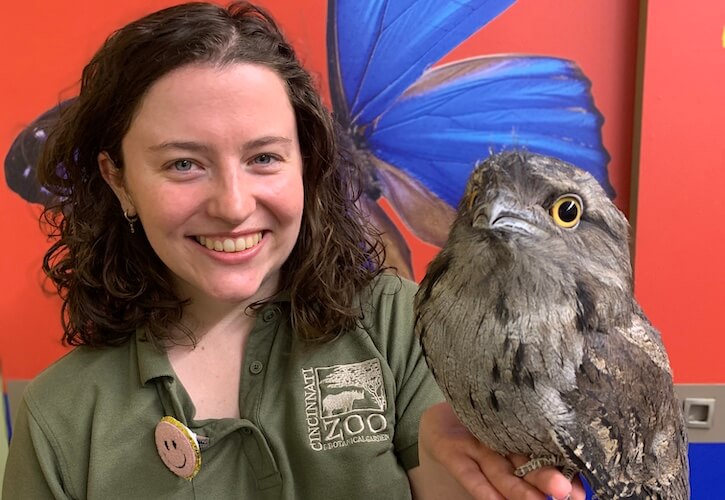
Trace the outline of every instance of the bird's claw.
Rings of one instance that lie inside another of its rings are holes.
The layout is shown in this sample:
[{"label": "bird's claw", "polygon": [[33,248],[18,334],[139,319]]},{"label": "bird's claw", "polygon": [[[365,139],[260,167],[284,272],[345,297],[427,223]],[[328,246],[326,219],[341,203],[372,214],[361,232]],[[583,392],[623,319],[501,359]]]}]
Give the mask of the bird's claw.
[{"label": "bird's claw", "polygon": [[527,474],[542,467],[553,466],[562,467],[561,471],[567,480],[571,481],[577,473],[576,469],[562,462],[559,458],[552,456],[548,457],[539,457],[530,459],[529,461],[515,469],[514,473],[517,477],[522,478]]}]

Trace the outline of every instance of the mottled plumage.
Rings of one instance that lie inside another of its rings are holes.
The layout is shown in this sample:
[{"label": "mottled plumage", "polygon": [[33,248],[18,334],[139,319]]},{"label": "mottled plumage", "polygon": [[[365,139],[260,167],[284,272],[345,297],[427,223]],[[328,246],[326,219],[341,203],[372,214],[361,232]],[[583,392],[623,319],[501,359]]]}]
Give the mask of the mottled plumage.
[{"label": "mottled plumage", "polygon": [[416,297],[416,326],[429,366],[460,419],[477,438],[502,454],[520,453],[535,457],[554,457],[559,464],[582,472],[600,499],[689,499],[687,445],[682,415],[674,391],[668,358],[660,337],[634,299],[628,243],[629,223],[590,174],[553,158],[520,152],[509,152],[490,157],[473,171],[446,245],[430,265]]}]

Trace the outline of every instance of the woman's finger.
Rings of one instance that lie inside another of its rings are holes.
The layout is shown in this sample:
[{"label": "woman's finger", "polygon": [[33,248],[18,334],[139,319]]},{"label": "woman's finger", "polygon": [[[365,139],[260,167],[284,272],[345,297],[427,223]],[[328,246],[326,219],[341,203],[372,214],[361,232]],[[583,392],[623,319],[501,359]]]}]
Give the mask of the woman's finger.
[{"label": "woman's finger", "polygon": [[451,471],[453,476],[474,499],[479,500],[506,500],[487,479],[487,478],[481,470],[478,463],[472,459],[461,466],[457,470]]}]

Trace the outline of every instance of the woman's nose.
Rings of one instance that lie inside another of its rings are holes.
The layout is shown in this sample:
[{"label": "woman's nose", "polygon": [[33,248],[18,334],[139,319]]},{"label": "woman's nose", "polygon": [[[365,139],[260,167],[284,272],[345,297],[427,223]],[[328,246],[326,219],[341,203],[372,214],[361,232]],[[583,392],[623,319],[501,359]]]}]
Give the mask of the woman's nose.
[{"label": "woman's nose", "polygon": [[221,175],[215,180],[209,203],[209,215],[221,219],[235,225],[240,224],[253,213],[256,207],[256,200],[254,194],[254,180],[249,176],[245,176],[241,168],[237,165],[234,171]]}]

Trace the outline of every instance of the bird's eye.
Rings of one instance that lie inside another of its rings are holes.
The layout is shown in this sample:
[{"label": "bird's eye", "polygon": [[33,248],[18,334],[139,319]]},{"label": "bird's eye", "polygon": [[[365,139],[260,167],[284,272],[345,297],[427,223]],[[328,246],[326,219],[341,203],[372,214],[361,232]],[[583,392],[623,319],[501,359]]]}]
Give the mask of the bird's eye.
[{"label": "bird's eye", "polygon": [[551,207],[550,213],[555,223],[562,228],[571,229],[577,226],[583,213],[583,203],[579,196],[572,194],[566,194],[558,198]]}]

